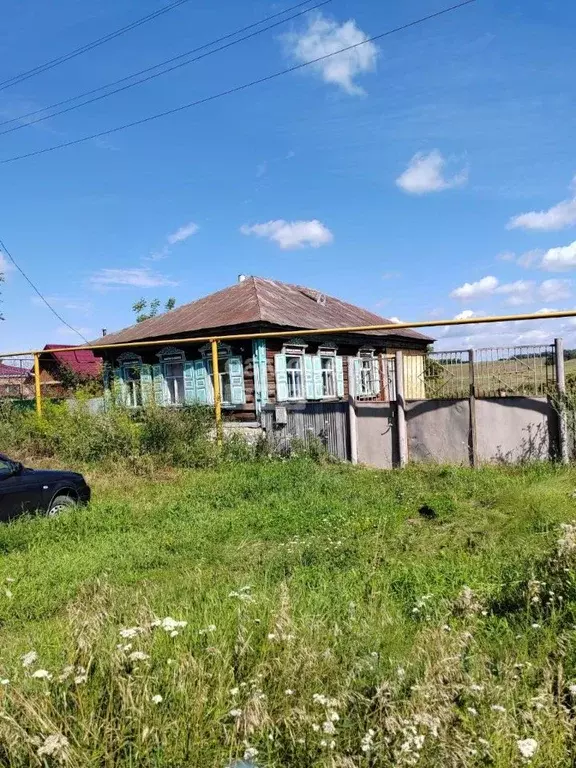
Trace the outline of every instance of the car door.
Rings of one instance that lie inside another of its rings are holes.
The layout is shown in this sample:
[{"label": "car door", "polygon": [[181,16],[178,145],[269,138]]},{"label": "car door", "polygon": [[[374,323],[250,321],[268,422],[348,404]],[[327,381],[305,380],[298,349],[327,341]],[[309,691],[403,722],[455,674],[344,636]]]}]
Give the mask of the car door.
[{"label": "car door", "polygon": [[42,506],[42,489],[34,477],[33,473],[21,472],[16,474],[14,464],[0,458],[0,521],[6,521],[25,513],[35,511]]}]

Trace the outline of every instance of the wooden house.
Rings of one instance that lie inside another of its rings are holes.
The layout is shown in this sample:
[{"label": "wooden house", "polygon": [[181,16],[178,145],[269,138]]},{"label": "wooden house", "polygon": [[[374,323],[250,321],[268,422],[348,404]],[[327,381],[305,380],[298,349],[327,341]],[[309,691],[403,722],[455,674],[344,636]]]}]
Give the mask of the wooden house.
[{"label": "wooden house", "polygon": [[[114,380],[116,395],[127,407],[138,407],[153,400],[164,407],[196,403],[213,404],[214,398],[211,345],[178,341],[192,336],[211,337],[249,333],[250,339],[219,343],[219,374],[223,405],[233,419],[255,421],[262,409],[270,404],[336,400],[348,397],[350,376],[355,375],[356,395],[368,399],[389,399],[393,381],[388,363],[391,354],[399,348],[423,361],[410,367],[415,371],[414,396],[418,395],[418,371],[423,371],[425,351],[433,339],[409,329],[403,329],[353,334],[335,331],[329,335],[299,336],[297,331],[307,329],[334,329],[391,322],[375,314],[309,288],[258,277],[240,277],[236,284],[173,310],[97,340],[93,344],[106,363],[110,389]],[[259,333],[294,331],[293,335],[274,338],[259,338]],[[159,341],[157,346],[138,346],[138,342]],[[117,349],[97,349],[102,344],[120,345]],[[123,350],[121,344],[132,344]]]}]

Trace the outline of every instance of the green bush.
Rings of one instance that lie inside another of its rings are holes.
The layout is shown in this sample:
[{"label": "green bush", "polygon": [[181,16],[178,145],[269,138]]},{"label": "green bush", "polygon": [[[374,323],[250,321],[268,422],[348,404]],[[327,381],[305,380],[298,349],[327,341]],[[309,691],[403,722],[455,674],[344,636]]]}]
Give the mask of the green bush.
[{"label": "green bush", "polygon": [[151,466],[143,457],[151,457],[152,463],[184,467],[207,466],[215,460],[216,448],[209,437],[213,417],[210,408],[196,406],[175,410],[150,407],[134,412],[114,406],[102,413],[91,413],[87,400],[81,397],[71,404],[46,402],[41,420],[34,412],[22,412],[7,404],[0,404],[0,428],[3,450],[39,457],[55,457],[68,462],[128,461],[132,465]]}]

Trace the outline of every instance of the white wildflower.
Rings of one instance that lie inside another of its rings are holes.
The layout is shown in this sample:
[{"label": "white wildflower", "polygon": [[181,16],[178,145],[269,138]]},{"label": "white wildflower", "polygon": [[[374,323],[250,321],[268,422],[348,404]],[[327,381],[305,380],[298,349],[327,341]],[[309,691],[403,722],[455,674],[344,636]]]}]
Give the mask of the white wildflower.
[{"label": "white wildflower", "polygon": [[372,749],[373,741],[375,735],[375,731],[373,729],[369,729],[366,734],[362,737],[361,742],[361,750],[366,753]]},{"label": "white wildflower", "polygon": [[230,716],[234,718],[238,718],[242,715],[242,711],[243,710],[236,708],[229,711],[229,716]]},{"label": "white wildflower", "polygon": [[312,697],[313,702],[320,705],[326,705],[328,700],[326,696],[323,694],[314,693]]},{"label": "white wildflower", "polygon": [[37,653],[33,650],[21,656],[22,667],[29,667],[37,661],[38,657]]},{"label": "white wildflower", "polygon": [[269,633],[267,636],[268,640],[275,640],[277,636],[276,635],[275,633]]},{"label": "white wildflower", "polygon": [[10,589],[6,588],[5,590],[5,594],[8,599],[12,599],[13,598],[13,594]]},{"label": "white wildflower", "polygon": [[38,679],[43,679],[50,680],[52,677],[51,673],[47,670],[43,669],[37,669],[32,675],[33,678]]},{"label": "white wildflower", "polygon": [[16,580],[12,577],[6,577],[5,581],[8,583],[14,583],[15,581]]},{"label": "white wildflower", "polygon": [[285,691],[285,695],[290,696],[294,695],[294,691],[291,689],[286,689]]},{"label": "white wildflower", "polygon": [[65,666],[62,671],[62,672],[58,678],[59,682],[64,682],[70,675],[74,673],[74,666],[70,665],[69,666]]},{"label": "white wildflower", "polygon": [[533,629],[538,629],[542,626],[538,623],[534,623],[531,625]]},{"label": "white wildflower", "polygon": [[88,678],[86,674],[79,674],[74,678],[74,682],[76,685],[80,685],[86,683]]},{"label": "white wildflower", "polygon": [[137,626],[132,627],[121,629],[119,633],[122,638],[127,639],[133,638],[139,635],[144,633],[144,628]]},{"label": "white wildflower", "polygon": [[169,634],[169,636],[173,638],[178,636],[179,635],[179,631],[177,630],[172,630]]},{"label": "white wildflower", "polygon": [[484,690],[484,686],[482,685],[477,684],[473,684],[470,686],[470,690],[474,692],[481,692]]},{"label": "white wildflower", "polygon": [[402,679],[403,678],[404,678],[406,673],[403,667],[398,667],[396,673],[397,671],[397,676]]},{"label": "white wildflower", "polygon": [[144,661],[150,659],[149,655],[141,651],[138,651],[138,650],[131,653],[128,658],[132,661]]},{"label": "white wildflower", "polygon": [[239,693],[239,688],[237,687],[230,689],[230,694],[233,696],[237,696]]},{"label": "white wildflower", "polygon": [[9,685],[10,681],[9,679],[0,679],[0,685],[5,686]]},{"label": "white wildflower", "polygon": [[528,760],[532,758],[536,752],[538,748],[538,742],[532,738],[528,738],[523,740],[517,740],[517,745],[520,752],[523,757]]},{"label": "white wildflower", "polygon": [[152,696],[151,701],[155,704],[159,704],[163,701],[163,697],[159,694],[155,694],[157,695]]},{"label": "white wildflower", "polygon": [[199,630],[199,635],[204,635],[215,632],[217,628],[215,627],[217,626],[212,624],[207,627]]},{"label": "white wildflower", "polygon": [[478,711],[473,707],[467,707],[467,710],[470,715],[474,716],[474,717],[478,715]]},{"label": "white wildflower", "polygon": [[257,749],[253,747],[248,747],[245,751],[243,756],[245,761],[248,761],[254,759],[259,753]]},{"label": "white wildflower", "polygon": [[315,732],[319,732],[320,730],[320,725],[313,723],[312,726],[312,730]]},{"label": "white wildflower", "polygon": [[328,719],[332,721],[332,722],[336,722],[340,720],[340,718],[337,712],[333,711],[332,711],[328,713]]},{"label": "white wildflower", "polygon": [[336,728],[334,724],[331,720],[328,720],[323,723],[322,728],[323,732],[326,734],[330,735],[334,735],[336,732]]},{"label": "white wildflower", "polygon": [[506,712],[506,708],[501,705],[495,704],[491,706],[491,710],[495,712],[504,713]]},{"label": "white wildflower", "polygon": [[160,625],[165,631],[170,633],[180,628],[185,628],[187,625],[187,621],[176,620],[168,616],[162,620]]},{"label": "white wildflower", "polygon": [[569,691],[572,696],[576,697],[576,684],[573,684],[569,685]]},{"label": "white wildflower", "polygon": [[116,645],[116,649],[122,652],[127,652],[131,650],[133,646],[132,643],[123,644],[121,643]]},{"label": "white wildflower", "polygon": [[67,749],[69,745],[68,739],[63,735],[57,732],[46,737],[43,743],[37,750],[37,755],[40,757],[48,756],[53,757],[63,762],[67,759]]}]

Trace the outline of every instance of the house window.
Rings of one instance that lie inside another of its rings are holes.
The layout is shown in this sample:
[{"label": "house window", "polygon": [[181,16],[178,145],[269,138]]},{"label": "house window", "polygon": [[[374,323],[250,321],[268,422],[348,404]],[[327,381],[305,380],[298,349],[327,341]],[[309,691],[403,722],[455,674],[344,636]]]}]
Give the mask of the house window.
[{"label": "house window", "polygon": [[141,367],[139,363],[125,363],[123,366],[123,377],[126,389],[126,395],[125,399],[127,407],[138,407],[142,406],[142,395],[141,372]]},{"label": "house window", "polygon": [[163,366],[164,385],[164,404],[169,405],[181,405],[185,403],[185,386],[184,367],[185,355],[183,351],[172,347],[164,347],[157,355]]},{"label": "house window", "polygon": [[164,374],[166,385],[168,405],[181,405],[185,402],[184,381],[184,366],[182,362],[169,362],[164,364]]},{"label": "house window", "polygon": [[[219,377],[221,402],[224,404],[232,404],[232,394],[229,367],[229,362],[228,358],[222,358],[219,352]],[[214,387],[214,379],[212,361],[210,358],[207,362],[212,385]]]},{"label": "house window", "polygon": [[303,368],[304,355],[300,354],[286,354],[286,368],[288,391],[288,399],[295,400],[304,399],[304,390],[303,379],[304,375]]},{"label": "house window", "polygon": [[335,355],[321,355],[320,358],[321,365],[322,385],[322,396],[327,398],[336,397],[336,380],[335,359]]},{"label": "house window", "polygon": [[375,352],[373,348],[364,348],[359,351],[357,363],[357,393],[359,396],[372,397],[377,396],[380,391],[380,374],[379,359],[375,356]]},{"label": "house window", "polygon": [[360,394],[365,395],[372,395],[374,390],[373,373],[372,358],[361,358],[360,363]]}]

